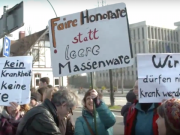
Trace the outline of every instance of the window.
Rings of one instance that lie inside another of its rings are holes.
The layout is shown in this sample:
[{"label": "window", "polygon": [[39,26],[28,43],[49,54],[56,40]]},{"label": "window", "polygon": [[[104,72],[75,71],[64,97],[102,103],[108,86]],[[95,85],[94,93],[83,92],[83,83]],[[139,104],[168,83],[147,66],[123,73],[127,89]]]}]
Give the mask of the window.
[{"label": "window", "polygon": [[153,52],[151,50],[151,42],[149,40],[149,53]]},{"label": "window", "polygon": [[136,42],[134,45],[134,51],[136,55]]},{"label": "window", "polygon": [[101,78],[101,74],[100,72],[100,76]]},{"label": "window", "polygon": [[140,42],[138,43],[139,53],[141,53],[141,51]]},{"label": "window", "polygon": [[135,30],[133,30],[134,34],[134,41],[136,39],[135,32]]},{"label": "window", "polygon": [[157,29],[155,27],[155,39],[157,39]]},{"label": "window", "polygon": [[108,77],[108,73],[106,73],[106,77]]},{"label": "window", "polygon": [[173,41],[173,31],[170,32],[171,36],[171,41]]},{"label": "window", "polygon": [[40,86],[39,85],[40,80],[38,79],[36,79],[36,86]]},{"label": "window", "polygon": [[138,27],[138,39],[140,39],[140,31]]},{"label": "window", "polygon": [[150,27],[148,27],[148,38],[150,38]]},{"label": "window", "polygon": [[34,61],[39,61],[39,49],[32,49],[33,62]]},{"label": "window", "polygon": [[176,37],[178,43],[178,32],[176,32]]},{"label": "window", "polygon": [[152,32],[154,32],[152,27],[151,29],[152,39],[154,39],[154,33]]},{"label": "window", "polygon": [[59,85],[59,79],[55,79],[55,85]]},{"label": "window", "polygon": [[177,44],[177,53],[179,53],[179,44]]},{"label": "window", "polygon": [[158,39],[161,40],[160,35],[160,29],[158,29]]},{"label": "window", "polygon": [[134,75],[134,72],[132,70],[132,75]]},{"label": "window", "polygon": [[162,40],[164,40],[164,33],[162,28],[161,32],[162,36]]},{"label": "window", "polygon": [[144,40],[144,28],[142,28],[142,37]]},{"label": "window", "polygon": [[145,44],[143,40],[143,53],[145,53]]}]

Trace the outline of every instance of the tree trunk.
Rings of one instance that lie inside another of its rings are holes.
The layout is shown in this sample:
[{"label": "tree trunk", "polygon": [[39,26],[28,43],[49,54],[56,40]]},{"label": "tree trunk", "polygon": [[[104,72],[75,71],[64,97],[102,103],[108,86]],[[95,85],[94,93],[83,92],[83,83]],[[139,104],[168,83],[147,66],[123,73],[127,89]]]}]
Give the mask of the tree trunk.
[{"label": "tree trunk", "polygon": [[113,88],[112,75],[112,71],[113,70],[109,69],[109,73],[110,83],[110,98],[111,106],[114,106],[114,92]]}]

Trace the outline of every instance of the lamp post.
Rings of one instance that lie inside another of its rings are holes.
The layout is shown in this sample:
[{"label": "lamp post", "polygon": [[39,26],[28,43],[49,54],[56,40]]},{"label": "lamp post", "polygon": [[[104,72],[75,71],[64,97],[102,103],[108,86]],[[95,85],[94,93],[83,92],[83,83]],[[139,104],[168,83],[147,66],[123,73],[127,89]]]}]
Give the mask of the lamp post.
[{"label": "lamp post", "polygon": [[56,12],[54,8],[50,2],[51,1],[47,0],[48,2],[51,6],[56,16],[57,18],[57,16]]}]

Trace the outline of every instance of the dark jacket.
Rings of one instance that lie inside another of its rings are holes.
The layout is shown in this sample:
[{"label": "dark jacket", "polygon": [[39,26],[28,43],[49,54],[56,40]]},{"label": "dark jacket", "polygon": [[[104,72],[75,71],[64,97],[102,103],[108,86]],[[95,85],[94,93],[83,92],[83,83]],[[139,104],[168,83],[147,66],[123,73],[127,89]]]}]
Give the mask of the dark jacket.
[{"label": "dark jacket", "polygon": [[74,135],[74,124],[72,118],[72,117],[73,116],[69,115],[63,119],[60,119],[59,117],[59,128],[62,134],[63,135]]},{"label": "dark jacket", "polygon": [[123,117],[124,126],[126,124],[126,120],[129,108],[132,104],[133,103],[129,102],[127,104],[123,106],[121,110],[121,114]]},{"label": "dark jacket", "polygon": [[[59,127],[58,116],[57,118],[56,107],[49,101],[51,100],[46,99],[42,104],[38,106],[33,108],[25,114],[18,126],[17,132],[16,135],[62,135],[60,131],[58,125]],[[22,131],[23,129],[23,133]],[[21,133],[23,134],[20,134]]]},{"label": "dark jacket", "polygon": [[[136,100],[133,105],[131,105],[128,111],[127,119],[126,120],[125,131],[124,135],[132,135],[136,132],[134,130],[135,128],[136,118],[138,111],[135,107],[135,105],[136,105],[138,101]],[[158,127],[156,121],[158,118],[159,117],[157,113],[157,107],[161,104],[155,104],[154,114],[153,117],[153,121],[152,125],[153,129],[153,133],[154,135],[158,135]]]}]

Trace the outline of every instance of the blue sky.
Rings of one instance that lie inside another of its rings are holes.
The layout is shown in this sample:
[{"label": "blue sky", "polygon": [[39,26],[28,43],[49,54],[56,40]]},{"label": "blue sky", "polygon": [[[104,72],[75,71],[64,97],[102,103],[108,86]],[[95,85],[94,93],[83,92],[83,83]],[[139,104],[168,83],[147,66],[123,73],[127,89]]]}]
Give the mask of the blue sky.
[{"label": "blue sky", "polygon": [[[180,6],[180,0],[127,0],[106,0],[106,4],[111,4],[123,2],[126,3],[128,14],[130,24],[143,21],[147,21],[147,24],[157,26],[163,27],[170,28],[174,29],[174,22],[176,22],[180,21],[179,15],[180,11],[179,4]],[[22,31],[26,31],[28,27],[31,27],[33,33],[41,30],[45,28],[48,24],[48,20],[55,17],[54,11],[52,9],[47,0],[24,0],[24,21],[25,25],[21,28],[12,33],[14,37],[10,39],[14,40],[18,39],[18,32],[22,30]],[[97,0],[49,0],[52,4],[58,16],[60,16],[77,12],[87,9],[89,9],[97,7]],[[10,8],[17,4],[21,2],[23,0],[0,0],[0,17],[3,13],[3,6],[8,4],[9,8]],[[0,40],[0,49],[2,44],[2,40]]]}]

